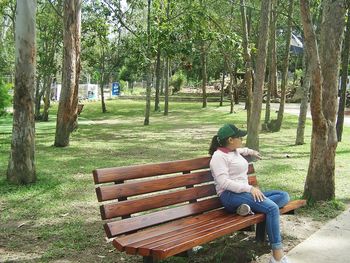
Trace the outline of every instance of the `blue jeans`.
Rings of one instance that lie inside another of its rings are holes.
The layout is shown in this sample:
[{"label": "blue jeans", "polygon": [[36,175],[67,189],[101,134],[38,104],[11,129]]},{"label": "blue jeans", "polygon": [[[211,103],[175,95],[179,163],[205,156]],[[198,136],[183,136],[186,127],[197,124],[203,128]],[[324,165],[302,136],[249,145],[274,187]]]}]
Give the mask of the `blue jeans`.
[{"label": "blue jeans", "polygon": [[282,249],[282,241],[280,231],[280,222],[279,218],[280,216],[279,209],[287,204],[290,200],[288,192],[274,190],[270,191],[263,192],[266,198],[263,202],[254,201],[252,194],[247,192],[240,193],[236,193],[226,190],[220,196],[221,202],[226,210],[232,213],[235,213],[237,208],[242,204],[248,204],[251,208],[253,212],[258,212],[266,214],[266,228],[269,240],[273,250]]}]

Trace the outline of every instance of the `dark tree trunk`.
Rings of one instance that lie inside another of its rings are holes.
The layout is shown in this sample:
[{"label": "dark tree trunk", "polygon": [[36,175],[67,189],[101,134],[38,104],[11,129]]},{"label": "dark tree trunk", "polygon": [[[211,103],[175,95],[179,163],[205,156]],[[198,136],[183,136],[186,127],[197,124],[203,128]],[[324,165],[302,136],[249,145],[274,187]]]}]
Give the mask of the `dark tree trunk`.
[{"label": "dark tree trunk", "polygon": [[244,51],[245,71],[246,69],[245,76],[246,87],[247,93],[246,104],[245,108],[247,109],[247,122],[248,124],[250,120],[252,101],[253,94],[252,96],[253,82],[253,76],[252,61],[251,56],[248,45],[249,43],[249,37],[247,17],[245,5],[245,0],[240,0],[241,8],[242,27],[243,29],[243,45]]},{"label": "dark tree trunk", "polygon": [[165,79],[164,103],[164,115],[167,116],[169,111],[169,83],[170,65],[169,59],[170,58],[166,57],[166,63],[165,70],[166,74]]},{"label": "dark tree trunk", "polygon": [[150,23],[151,15],[151,0],[148,0],[148,5],[147,26],[147,58],[148,60],[146,72],[146,80],[147,84],[146,91],[146,103],[145,114],[144,125],[149,125],[150,111],[151,105],[150,101],[151,93],[152,77],[151,62],[151,34],[151,21]]},{"label": "dark tree trunk", "polygon": [[45,122],[49,121],[49,110],[50,106],[51,90],[52,77],[48,77],[48,80],[46,82],[45,92],[44,99],[44,107],[42,117],[42,121],[46,121]]},{"label": "dark tree trunk", "polygon": [[304,197],[310,200],[332,200],[335,196],[335,152],[337,145],[337,141],[335,125],[337,98],[338,68],[340,59],[341,42],[345,24],[345,9],[344,2],[340,0],[333,1],[329,0],[324,1],[323,19],[324,23],[321,25],[320,44],[320,53],[318,47],[313,25],[311,20],[310,9],[308,0],[300,0],[301,14],[305,38],[305,45],[309,62],[310,71],[312,76],[311,83],[312,96],[311,97],[311,110],[313,125],[312,132],[310,162],[304,190]]},{"label": "dark tree trunk", "polygon": [[284,114],[284,110],[286,98],[286,92],[288,84],[288,75],[290,47],[293,19],[293,14],[294,0],[289,0],[288,15],[288,27],[285,40],[286,42],[284,57],[283,64],[282,80],[281,87],[281,98],[278,113],[277,119],[272,128],[273,131],[280,131],[283,119]]},{"label": "dark tree trunk", "polygon": [[155,99],[155,111],[160,111],[160,105],[159,107],[160,99],[160,89],[161,71],[161,50],[160,45],[158,45],[157,56],[156,66],[156,70],[155,75],[156,75],[156,79],[155,92],[156,90]]},{"label": "dark tree trunk", "polygon": [[310,83],[310,74],[309,63],[308,61],[306,52],[304,52],[303,64],[303,68],[304,74],[302,85],[302,90],[303,92],[301,100],[299,117],[298,120],[298,124],[296,140],[295,145],[300,145],[304,144],[304,136],[305,126],[307,114],[309,97]]},{"label": "dark tree trunk", "polygon": [[64,12],[63,21],[64,25],[63,36],[63,50],[62,83],[62,87],[57,116],[56,132],[54,145],[57,147],[65,147],[69,145],[70,135],[77,127],[77,118],[78,92],[80,72],[80,48],[81,26],[81,8],[82,0],[64,0]]},{"label": "dark tree trunk", "polygon": [[260,123],[262,104],[262,99],[263,91],[265,76],[266,64],[267,48],[269,32],[270,13],[270,9],[271,5],[270,0],[266,0],[261,2],[261,9],[259,31],[259,40],[257,60],[256,67],[256,74],[254,86],[253,97],[252,109],[254,108],[254,111],[252,111],[249,121],[248,126],[247,147],[252,149],[259,150],[259,141]]},{"label": "dark tree trunk", "polygon": [[207,57],[204,45],[204,43],[202,43],[201,46],[201,69],[202,87],[202,92],[203,100],[202,107],[205,108],[207,107],[207,96],[206,92],[207,78]]},{"label": "dark tree trunk", "polygon": [[342,57],[342,66],[341,64],[342,70],[341,83],[340,100],[339,98],[338,116],[336,126],[338,142],[342,140],[343,127],[344,119],[344,114],[346,103],[346,91],[348,76],[349,53],[350,49],[350,9],[348,9],[347,20],[345,37],[343,46]]},{"label": "dark tree trunk", "polygon": [[[222,79],[220,91],[220,106],[223,106],[224,93],[225,81],[225,66],[224,64],[224,69],[222,75]],[[225,65],[225,62],[224,63]]]},{"label": "dark tree trunk", "polygon": [[11,182],[17,184],[26,184],[36,182],[35,155],[35,129],[34,106],[35,73],[36,55],[35,32],[35,27],[36,1],[29,1],[18,1],[16,10],[15,45],[16,45],[15,82],[13,104],[14,111],[13,118],[13,124],[11,146],[10,156],[8,164],[7,175],[7,179]]}]

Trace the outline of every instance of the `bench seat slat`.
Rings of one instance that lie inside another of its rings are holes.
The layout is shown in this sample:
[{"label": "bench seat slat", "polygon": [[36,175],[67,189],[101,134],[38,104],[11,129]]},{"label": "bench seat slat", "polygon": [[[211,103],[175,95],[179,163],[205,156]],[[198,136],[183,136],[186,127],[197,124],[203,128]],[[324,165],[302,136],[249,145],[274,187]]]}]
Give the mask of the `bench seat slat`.
[{"label": "bench seat slat", "polygon": [[[210,220],[214,219],[220,221],[220,218],[226,218],[222,224],[218,223],[213,225],[222,226],[222,228],[211,231],[219,231],[218,237],[227,231],[227,234],[253,224],[261,222],[266,218],[263,214],[258,214],[245,217],[241,217],[234,214],[229,214],[222,209],[191,217],[189,217],[167,223],[159,226],[122,237],[114,239],[113,244],[121,251],[125,250],[127,253],[132,254],[138,253],[144,256],[153,256],[160,259],[182,252],[193,247],[210,241],[216,238],[206,241],[208,237],[206,237],[207,233],[205,231],[200,234],[199,228],[194,231],[193,236],[187,235],[191,233],[185,232],[192,227],[194,228],[206,222],[210,224]],[[298,208],[305,205],[306,200],[295,200],[289,202],[286,206],[280,209],[280,213],[282,214]],[[230,224],[228,231],[224,222],[230,222],[228,218],[242,220],[244,220],[243,223],[238,222]],[[175,242],[168,242],[164,237],[168,235]],[[203,235],[205,240],[200,239],[196,234]],[[157,244],[161,244],[163,242],[163,246],[153,247]],[[204,226],[203,230],[210,228]],[[155,243],[159,238],[160,242]],[[141,245],[145,243],[145,247]],[[171,250],[173,246],[175,250]],[[178,235],[174,233],[179,232]],[[187,239],[183,236],[186,235]],[[248,221],[244,221],[248,218]]]},{"label": "bench seat slat", "polygon": [[[200,234],[192,236],[194,237],[188,236],[163,245],[156,248],[152,249],[151,253],[153,257],[159,259],[163,259],[170,256],[175,255],[199,245],[209,242],[217,238],[222,236],[249,226],[255,224],[262,222],[266,219],[264,214],[257,214],[243,217],[240,223],[225,226],[221,228],[220,227],[214,230],[204,231]],[[280,210],[281,215],[282,214],[298,208],[306,204],[306,200],[296,200],[290,202]],[[141,249],[138,250],[141,251]]]},{"label": "bench seat slat", "polygon": [[93,171],[94,180],[96,184],[127,180],[148,177],[152,176],[169,174],[202,169],[209,168],[210,157],[203,157],[194,159],[178,161],[166,162],[154,164],[148,164],[131,166],[123,167],[107,168],[97,169]]},{"label": "bench seat slat", "polygon": [[[221,229],[232,225],[241,224],[243,218],[234,214],[229,214],[222,217],[218,218],[214,221],[207,221],[202,225],[197,227],[182,229],[176,233],[173,234],[155,241],[147,243],[137,249],[138,254],[145,256],[150,256],[152,253],[152,251],[162,247],[172,246],[174,244],[180,243],[186,240],[190,240],[198,236],[202,236],[204,232],[205,233],[216,231],[217,229]],[[126,251],[128,251],[130,247],[126,247]],[[250,217],[249,221],[253,220]]]},{"label": "bench seat slat", "polygon": [[138,182],[134,182],[112,185],[97,187],[96,190],[97,196],[99,201],[103,201],[115,199],[122,197],[128,197],[148,193],[164,190],[174,189],[174,188],[187,186],[188,185],[193,185],[208,182],[213,180],[210,170],[205,170],[207,171],[203,171],[187,174],[183,174],[170,177],[157,179]]},{"label": "bench seat slat", "polygon": [[205,215],[200,215],[194,218],[196,220],[189,220],[179,221],[172,225],[172,227],[167,229],[154,231],[152,238],[148,235],[140,241],[130,243],[125,246],[125,251],[129,254],[136,254],[138,248],[143,247],[149,246],[158,242],[165,242],[174,237],[174,236],[183,235],[190,231],[204,227],[214,223],[219,224],[222,222],[226,222],[232,215],[225,212],[221,208],[220,213],[211,212]]},{"label": "bench seat slat", "polygon": [[216,194],[215,187],[213,184],[209,184],[169,193],[161,194],[154,196],[141,198],[136,200],[132,200],[117,202],[118,203],[106,204],[101,206],[101,214],[103,219],[108,219],[112,218],[131,214],[143,211],[159,208],[184,202],[195,199],[200,198],[211,196]]},{"label": "bench seat slat", "polygon": [[[208,211],[220,208],[222,205],[218,197],[208,199],[199,201],[198,202],[185,205],[156,212],[127,219],[110,222],[105,224],[104,227],[108,237],[110,238],[133,231],[156,225],[174,220],[181,218],[196,215]],[[125,236],[121,238],[121,243],[126,242],[130,239],[131,240],[137,241],[137,235],[131,234]],[[145,234],[151,235],[155,228],[150,229],[141,231]],[[157,226],[157,229],[165,230],[161,226]],[[220,213],[223,214],[222,210]]]},{"label": "bench seat slat", "polygon": [[[251,225],[259,223],[263,221],[266,215],[262,214],[255,214],[255,215],[244,217],[240,220],[232,222],[232,224],[227,224],[222,226],[218,226],[214,229],[209,229],[205,230],[200,233],[178,239],[174,241],[158,247],[152,250],[152,256],[158,259],[163,259],[170,256],[174,255],[187,250],[198,245],[204,244],[224,235],[229,234],[235,231],[242,229]],[[141,249],[138,250],[141,251]]]}]

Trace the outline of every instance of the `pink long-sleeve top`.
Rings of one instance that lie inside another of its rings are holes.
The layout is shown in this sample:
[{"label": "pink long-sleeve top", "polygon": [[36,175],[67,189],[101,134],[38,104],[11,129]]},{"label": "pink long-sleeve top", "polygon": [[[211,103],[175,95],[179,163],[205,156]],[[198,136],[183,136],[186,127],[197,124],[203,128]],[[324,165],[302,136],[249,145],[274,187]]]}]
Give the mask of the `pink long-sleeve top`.
[{"label": "pink long-sleeve top", "polygon": [[238,148],[234,151],[230,151],[226,148],[218,148],[214,153],[210,162],[210,167],[216,186],[216,190],[218,195],[227,190],[238,193],[246,192],[250,192],[252,187],[248,183],[248,161],[242,156],[252,155],[255,151],[251,149],[247,148]]}]

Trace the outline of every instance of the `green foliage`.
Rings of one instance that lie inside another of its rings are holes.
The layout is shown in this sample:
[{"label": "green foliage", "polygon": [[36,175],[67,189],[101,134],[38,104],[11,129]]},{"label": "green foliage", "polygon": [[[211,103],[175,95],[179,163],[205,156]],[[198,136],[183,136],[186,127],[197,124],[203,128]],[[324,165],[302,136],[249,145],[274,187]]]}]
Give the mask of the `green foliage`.
[{"label": "green foliage", "polygon": [[6,107],[10,106],[11,104],[11,97],[9,93],[10,88],[10,84],[6,85],[0,80],[0,116],[5,114],[6,110],[5,112]]},{"label": "green foliage", "polygon": [[183,86],[185,82],[186,77],[185,76],[182,72],[177,72],[176,74],[172,76],[170,82],[170,86],[173,86],[173,93],[176,93],[180,91],[180,90]]}]

